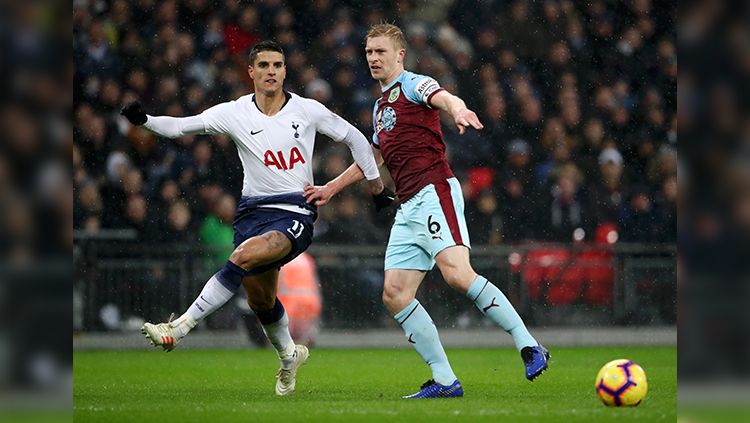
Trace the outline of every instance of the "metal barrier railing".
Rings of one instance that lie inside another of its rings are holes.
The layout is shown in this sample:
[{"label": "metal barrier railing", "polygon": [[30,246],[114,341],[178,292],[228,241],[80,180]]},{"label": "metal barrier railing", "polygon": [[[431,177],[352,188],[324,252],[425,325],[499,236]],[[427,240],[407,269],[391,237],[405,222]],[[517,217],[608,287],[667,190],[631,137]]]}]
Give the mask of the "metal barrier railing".
[{"label": "metal barrier railing", "polygon": [[[610,245],[528,243],[514,246],[475,246],[472,250],[472,266],[502,289],[530,325],[551,325],[674,324],[676,317],[676,247],[672,245],[618,244]],[[105,330],[114,328],[131,317],[161,322],[171,313],[183,311],[232,248],[217,250],[189,244],[165,245],[144,245],[125,236],[112,240],[105,237],[90,238],[78,233],[74,250],[75,294],[79,296],[81,306],[76,319],[80,330]],[[381,302],[385,246],[361,245],[329,245],[316,243],[307,251],[314,257],[318,271],[323,301],[322,324],[327,327],[351,328],[382,327],[394,324]],[[464,297],[447,286],[437,269],[428,274],[417,296],[440,325],[467,327],[485,324],[485,320]]]}]

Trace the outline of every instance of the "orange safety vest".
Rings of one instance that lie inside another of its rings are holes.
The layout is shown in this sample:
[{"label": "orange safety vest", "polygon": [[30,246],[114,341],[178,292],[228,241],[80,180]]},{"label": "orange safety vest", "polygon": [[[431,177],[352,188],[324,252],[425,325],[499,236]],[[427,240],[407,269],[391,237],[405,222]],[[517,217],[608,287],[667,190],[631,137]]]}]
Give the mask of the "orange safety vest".
[{"label": "orange safety vest", "polygon": [[282,267],[279,273],[279,286],[277,296],[282,303],[290,319],[304,320],[318,318],[322,310],[322,301],[314,259],[307,253],[303,253]]}]

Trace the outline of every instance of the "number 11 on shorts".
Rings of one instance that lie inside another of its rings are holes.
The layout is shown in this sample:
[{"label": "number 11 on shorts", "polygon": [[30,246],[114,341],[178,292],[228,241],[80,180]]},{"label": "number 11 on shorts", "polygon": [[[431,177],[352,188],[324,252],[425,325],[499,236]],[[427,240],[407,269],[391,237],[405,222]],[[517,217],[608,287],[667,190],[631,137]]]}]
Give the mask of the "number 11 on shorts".
[{"label": "number 11 on shorts", "polygon": [[294,224],[291,228],[287,228],[287,230],[296,240],[301,235],[304,229],[304,225],[302,224],[297,220],[293,220]]}]

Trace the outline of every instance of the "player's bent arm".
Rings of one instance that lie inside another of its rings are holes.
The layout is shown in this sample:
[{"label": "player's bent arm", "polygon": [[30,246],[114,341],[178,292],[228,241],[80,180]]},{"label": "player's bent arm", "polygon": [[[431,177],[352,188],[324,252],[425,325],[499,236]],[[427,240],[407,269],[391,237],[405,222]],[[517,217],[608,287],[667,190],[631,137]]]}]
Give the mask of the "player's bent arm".
[{"label": "player's bent arm", "polygon": [[[356,162],[335,178],[327,183],[326,185],[331,191],[333,195],[337,194],[347,186],[362,180],[365,176],[362,170]],[[382,191],[384,188],[382,181],[379,177],[368,182],[370,185],[370,190],[372,194],[376,194]],[[382,156],[378,149],[372,148],[373,155],[378,169],[383,163]]]},{"label": "player's bent arm", "polygon": [[177,138],[185,135],[196,134],[205,134],[206,131],[203,119],[199,116],[181,117],[159,116],[153,116],[147,115],[147,120],[142,126],[161,136],[168,138]]},{"label": "player's bent arm", "polygon": [[[364,178],[364,173],[356,162],[338,176],[323,186],[306,186],[303,194],[307,197],[307,201],[319,205],[324,205],[336,194],[347,186]],[[380,177],[369,181],[374,204],[377,212],[384,209],[394,202],[396,197],[392,191],[383,185]],[[377,164],[382,165],[383,161],[380,152],[373,147],[372,152]]]},{"label": "player's bent arm", "polygon": [[[377,193],[381,191],[383,187],[379,171],[378,166],[369,143],[363,134],[353,126],[349,124],[347,134],[340,142],[346,143],[351,152],[359,171],[367,180],[371,182],[371,188],[376,188],[371,193]],[[361,177],[357,175],[356,180],[354,177],[356,172],[339,181],[342,183],[341,189],[346,186],[359,180]]]}]

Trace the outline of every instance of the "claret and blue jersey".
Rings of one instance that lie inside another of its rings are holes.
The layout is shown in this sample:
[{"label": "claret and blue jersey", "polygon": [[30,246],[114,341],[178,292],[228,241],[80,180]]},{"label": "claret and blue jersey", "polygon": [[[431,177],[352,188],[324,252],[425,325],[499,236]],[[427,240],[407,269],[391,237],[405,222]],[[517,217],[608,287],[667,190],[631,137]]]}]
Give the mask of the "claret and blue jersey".
[{"label": "claret and blue jersey", "polygon": [[374,131],[372,141],[375,147],[380,149],[386,164],[395,182],[397,193],[401,201],[406,201],[426,186],[453,177],[445,155],[445,146],[442,136],[439,111],[430,106],[431,97],[444,89],[433,78],[426,76],[404,71],[390,84],[382,89],[382,96],[376,100],[373,110],[373,123]]},{"label": "claret and blue jersey", "polygon": [[459,182],[455,178],[448,164],[441,132],[439,111],[431,107],[430,101],[434,95],[443,90],[434,78],[405,71],[390,84],[382,89],[382,95],[375,103],[373,111],[374,132],[372,142],[375,147],[379,148],[396,185],[396,189],[401,203],[389,239],[385,261],[385,269],[406,269],[429,270],[434,266],[437,254],[446,248],[457,245],[470,246],[464,215],[464,204]]}]

